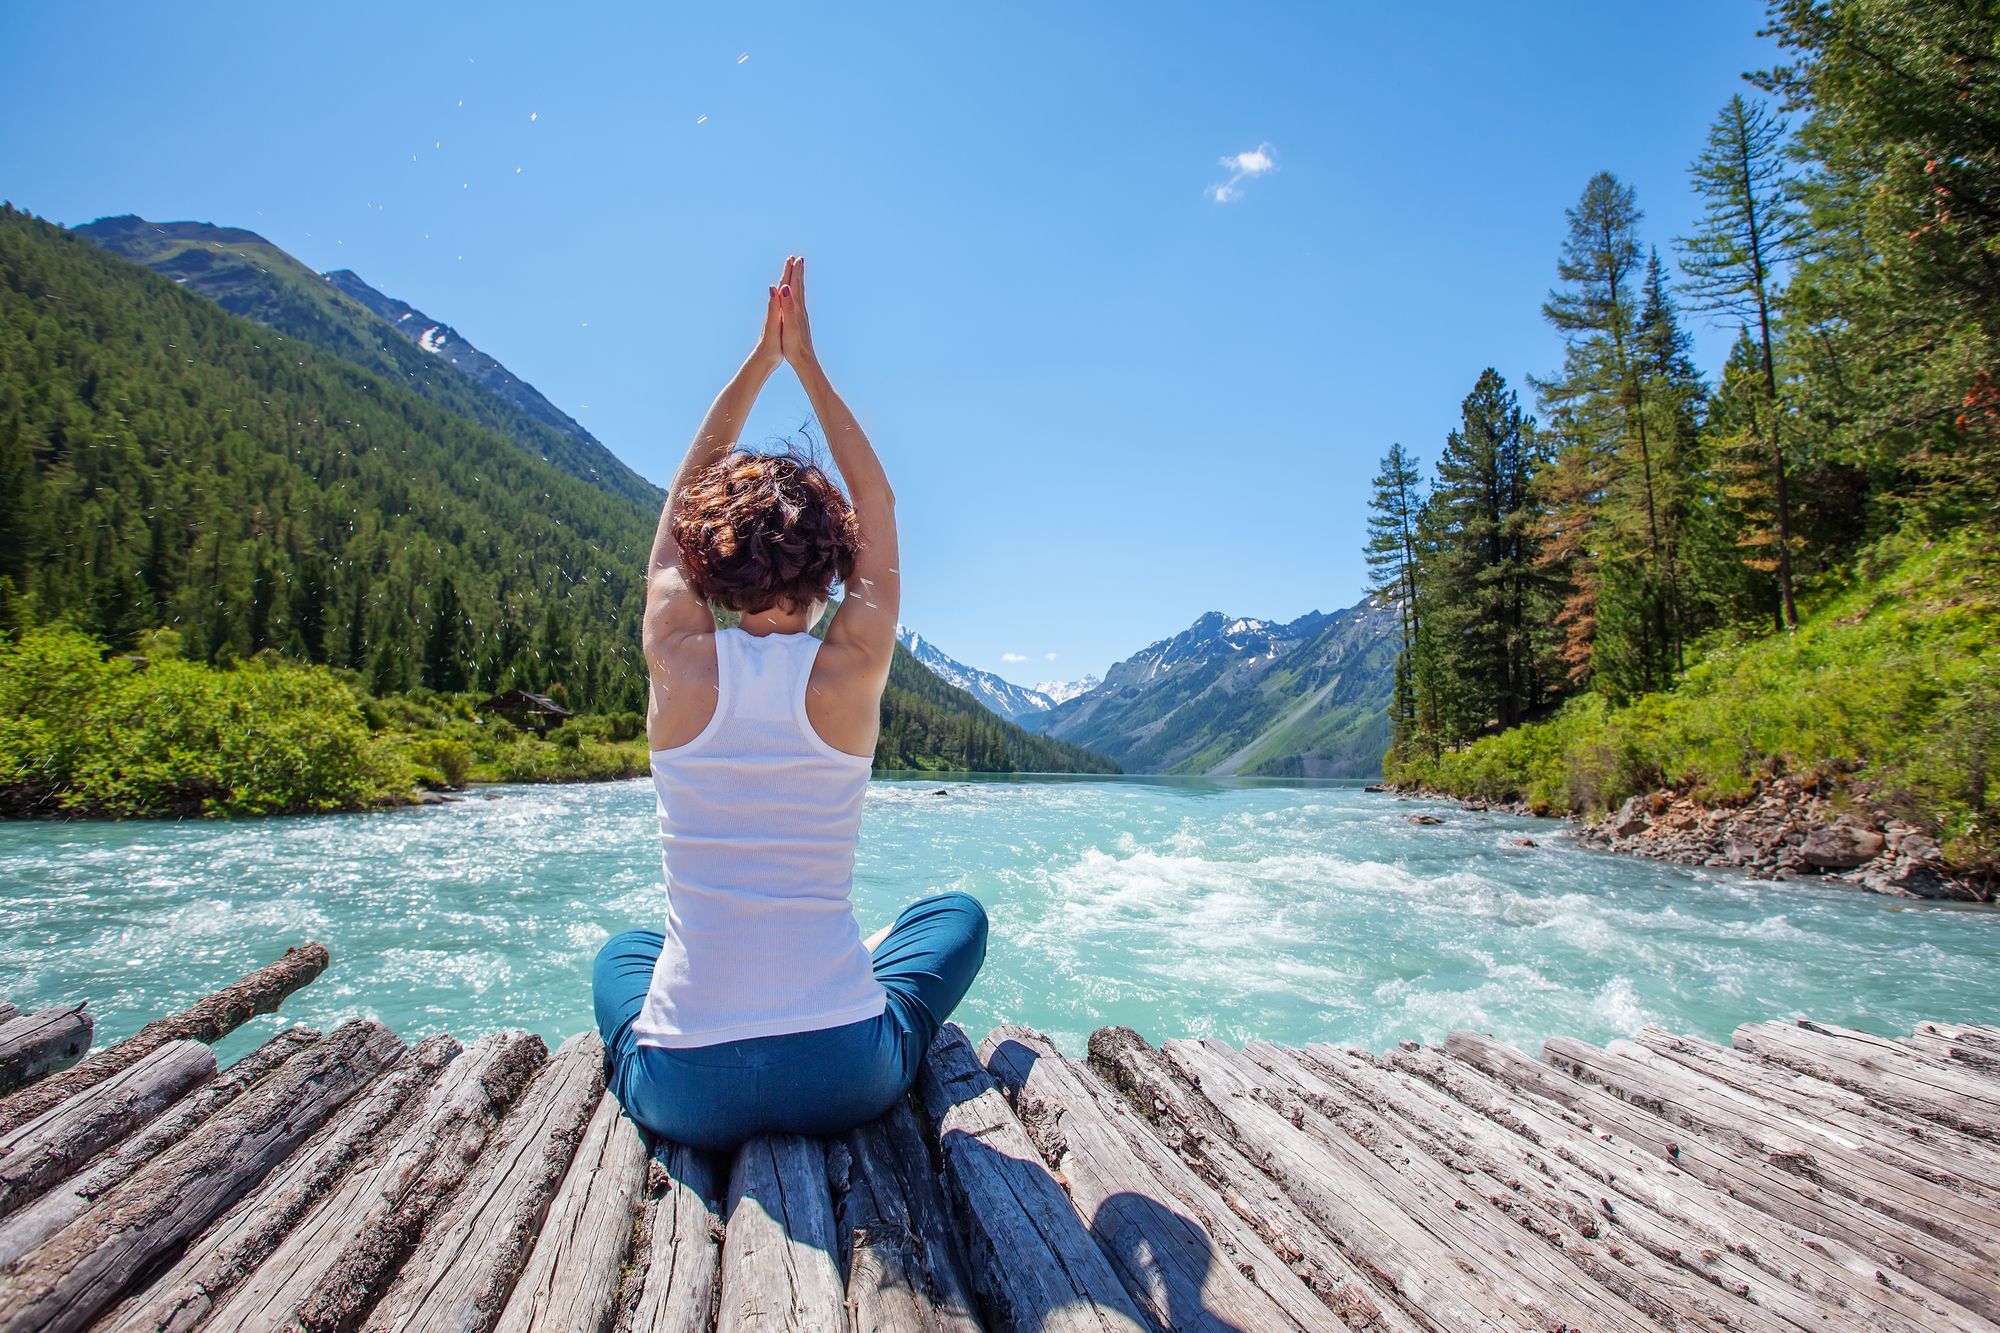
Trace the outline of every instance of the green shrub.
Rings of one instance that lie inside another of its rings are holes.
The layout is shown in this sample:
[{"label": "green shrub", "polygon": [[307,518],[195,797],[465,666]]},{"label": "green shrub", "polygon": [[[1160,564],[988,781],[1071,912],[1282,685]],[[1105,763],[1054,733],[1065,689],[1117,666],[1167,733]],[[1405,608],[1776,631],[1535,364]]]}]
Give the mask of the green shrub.
[{"label": "green shrub", "polygon": [[1585,815],[1612,809],[1629,796],[1668,787],[1720,805],[1742,800],[1767,778],[1780,773],[1831,781],[1849,796],[1931,828],[1939,834],[1949,860],[1964,868],[1991,867],[2000,854],[1992,816],[2000,799],[2000,570],[1975,538],[1964,537],[1928,545],[1891,539],[1863,563],[1872,573],[1814,611],[1795,632],[1750,639],[1720,638],[1674,688],[1612,710],[1596,694],[1575,698],[1550,720],[1479,740],[1457,751],[1394,764],[1389,779],[1472,796],[1525,800],[1539,809]]},{"label": "green shrub", "polygon": [[67,628],[42,627],[0,646],[0,803],[13,813],[136,814],[254,814],[358,808],[391,798],[402,775],[371,741],[360,700],[345,683],[320,668],[258,659],[221,671],[165,656],[143,667],[122,657],[106,660],[99,642]]},{"label": "green shrub", "polygon": [[437,788],[461,788],[470,780],[475,761],[473,747],[465,741],[446,737],[424,737],[409,744],[408,754],[419,770],[418,780],[427,786]]}]

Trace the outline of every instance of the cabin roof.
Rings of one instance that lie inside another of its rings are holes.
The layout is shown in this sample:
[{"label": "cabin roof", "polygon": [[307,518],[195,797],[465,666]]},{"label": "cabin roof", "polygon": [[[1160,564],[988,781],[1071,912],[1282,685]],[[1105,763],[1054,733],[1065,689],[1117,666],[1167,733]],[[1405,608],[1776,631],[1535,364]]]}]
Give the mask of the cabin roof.
[{"label": "cabin roof", "polygon": [[571,711],[556,703],[548,696],[517,689],[511,689],[495,695],[476,705],[476,711],[523,712],[563,717],[573,716]]}]

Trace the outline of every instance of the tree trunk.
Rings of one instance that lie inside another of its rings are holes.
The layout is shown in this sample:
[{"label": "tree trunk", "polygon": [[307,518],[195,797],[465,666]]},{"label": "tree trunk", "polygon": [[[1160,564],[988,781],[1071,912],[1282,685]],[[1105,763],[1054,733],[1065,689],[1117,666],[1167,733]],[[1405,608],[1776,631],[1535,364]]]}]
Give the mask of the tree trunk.
[{"label": "tree trunk", "polygon": [[1044,1157],[1062,1176],[1078,1211],[1091,1219],[1091,1232],[1119,1272],[1129,1293],[1160,1328],[1204,1327],[1211,1320],[1242,1330],[1281,1330],[1293,1333],[1338,1327],[1415,1330],[1415,1325],[1369,1301],[1332,1311],[1136,1116],[1082,1067],[1064,1059],[1047,1038],[1027,1028],[1001,1027],[982,1043],[992,1073],[1011,1091],[1016,1111]]},{"label": "tree trunk", "polygon": [[936,1136],[946,1184],[964,1228],[973,1283],[996,1323],[1048,1333],[1140,1333],[1148,1327],[1062,1189],[1041,1162],[1040,1155],[956,1023],[942,1026],[919,1070],[916,1088]]},{"label": "tree trunk", "polygon": [[838,1268],[834,1221],[822,1140],[788,1135],[757,1137],[738,1149],[731,1177],[721,1259],[721,1291],[716,1333],[748,1333],[763,1329],[839,1329],[847,1326],[842,1275]]},{"label": "tree trunk", "polygon": [[323,1123],[404,1051],[401,1043],[387,1028],[369,1019],[346,1023],[218,1114],[198,1131],[118,1187],[26,1258],[0,1287],[0,1333],[64,1333],[84,1327],[151,1264],[179,1248],[260,1183]]},{"label": "tree trunk", "polygon": [[535,1078],[442,1216],[435,1218],[364,1326],[373,1333],[487,1333],[499,1319],[603,1090],[603,1045],[594,1030],[569,1038]]},{"label": "tree trunk", "polygon": [[836,1218],[846,1256],[847,1296],[856,1333],[977,1333],[981,1327],[966,1265],[917,1121],[906,1099],[899,1099],[887,1114],[846,1134],[829,1154],[829,1169],[835,1186]]},{"label": "tree trunk", "polygon": [[471,1168],[502,1113],[547,1054],[540,1039],[521,1032],[496,1032],[484,1037],[446,1066],[415,1107],[405,1109],[378,1140],[378,1151],[303,1217],[270,1255],[247,1272],[239,1268],[228,1251],[207,1241],[148,1291],[140,1308],[126,1313],[114,1333],[161,1333],[202,1328],[207,1333],[288,1328],[320,1333],[353,1328],[417,1242],[420,1231]]},{"label": "tree trunk", "polygon": [[213,1043],[255,1015],[274,1011],[284,999],[317,977],[329,963],[328,951],[323,944],[310,943],[288,949],[281,959],[208,996],[178,1015],[146,1024],[135,1036],[101,1051],[65,1073],[44,1080],[0,1101],[0,1134],[42,1114],[53,1105],[125,1069],[168,1042],[184,1038]]},{"label": "tree trunk", "polygon": [[498,1333],[603,1333],[614,1312],[621,1271],[632,1239],[638,1204],[646,1185],[648,1156],[636,1126],[624,1114],[615,1096],[603,1093],[525,1268],[499,1320]]},{"label": "tree trunk", "polygon": [[642,1227],[637,1253],[643,1256],[643,1267],[636,1266],[629,1277],[618,1327],[622,1333],[710,1333],[715,1323],[719,1285],[721,1220],[715,1169],[710,1155],[677,1143],[661,1142],[654,1152],[651,1190],[660,1194]]},{"label": "tree trunk", "polygon": [[214,1077],[217,1069],[213,1052],[199,1042],[181,1041],[169,1043],[113,1078],[61,1104],[36,1119],[0,1137],[0,1214],[10,1214],[86,1164],[96,1155],[163,1113],[182,1094]]},{"label": "tree trunk", "polygon": [[[12,1018],[0,1025],[0,1092],[12,1092],[76,1063],[89,1049],[95,1019],[78,1005],[54,1007]],[[64,1099],[65,1094],[37,1100],[32,1113],[12,1116],[6,1114],[14,1099],[0,1102],[0,1132],[10,1131]],[[39,1089],[31,1088],[15,1097],[27,1099]]]},{"label": "tree trunk", "polygon": [[91,1206],[98,1198],[188,1136],[195,1129],[294,1054],[319,1040],[322,1035],[313,1029],[293,1028],[281,1033],[222,1072],[220,1076],[177,1101],[163,1115],[98,1158],[83,1171],[58,1184],[0,1224],[0,1271],[9,1268],[23,1255]]}]

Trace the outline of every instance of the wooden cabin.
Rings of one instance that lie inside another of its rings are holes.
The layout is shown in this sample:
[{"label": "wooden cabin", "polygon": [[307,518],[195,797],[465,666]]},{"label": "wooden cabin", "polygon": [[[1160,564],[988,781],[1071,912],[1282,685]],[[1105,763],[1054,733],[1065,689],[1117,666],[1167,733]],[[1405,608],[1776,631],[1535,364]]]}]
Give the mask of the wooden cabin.
[{"label": "wooden cabin", "polygon": [[547,696],[518,689],[510,689],[476,704],[476,711],[500,716],[523,730],[531,730],[538,736],[545,735],[550,728],[559,726],[573,714]]}]

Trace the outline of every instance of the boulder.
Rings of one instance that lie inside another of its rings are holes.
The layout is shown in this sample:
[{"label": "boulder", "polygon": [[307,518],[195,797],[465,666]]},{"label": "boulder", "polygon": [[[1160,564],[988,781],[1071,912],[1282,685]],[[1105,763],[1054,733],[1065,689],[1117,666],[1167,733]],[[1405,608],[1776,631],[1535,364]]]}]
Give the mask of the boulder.
[{"label": "boulder", "polygon": [[1800,850],[1800,858],[1805,865],[1824,870],[1847,870],[1856,868],[1873,859],[1883,851],[1886,840],[1881,833],[1848,820],[1842,820],[1815,828],[1804,837]]},{"label": "boulder", "polygon": [[1427,814],[1408,815],[1408,820],[1413,824],[1427,826],[1442,825],[1445,821],[1439,817]]},{"label": "boulder", "polygon": [[1613,836],[1622,838],[1633,836],[1644,831],[1649,823],[1643,798],[1635,796],[1628,799],[1610,821],[1610,831]]}]

